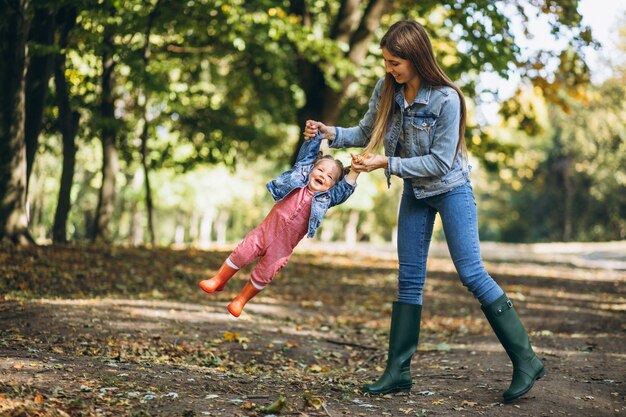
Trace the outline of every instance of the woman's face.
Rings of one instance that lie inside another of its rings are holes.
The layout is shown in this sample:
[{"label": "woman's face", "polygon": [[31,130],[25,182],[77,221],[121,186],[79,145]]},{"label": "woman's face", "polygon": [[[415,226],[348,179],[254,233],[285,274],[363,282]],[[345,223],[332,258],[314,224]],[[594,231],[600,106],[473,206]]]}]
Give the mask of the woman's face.
[{"label": "woman's face", "polygon": [[392,75],[398,84],[405,84],[410,81],[418,78],[417,72],[410,61],[393,55],[388,49],[384,48],[382,49],[386,72]]}]

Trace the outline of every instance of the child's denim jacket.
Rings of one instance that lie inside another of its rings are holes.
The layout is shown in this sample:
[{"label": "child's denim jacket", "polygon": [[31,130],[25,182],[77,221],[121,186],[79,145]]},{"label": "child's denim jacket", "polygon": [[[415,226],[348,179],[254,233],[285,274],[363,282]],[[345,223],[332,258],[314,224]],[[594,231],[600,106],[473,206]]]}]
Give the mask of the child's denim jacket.
[{"label": "child's denim jacket", "polygon": [[[404,109],[403,85],[397,85],[395,97],[396,104],[384,140],[385,155],[389,158],[389,166],[385,173],[390,185],[390,173],[405,179],[405,187],[410,183],[417,199],[444,193],[464,184],[469,181],[469,168],[465,157],[461,152],[455,153],[459,137],[460,109],[460,99],[455,90],[447,86],[435,87],[422,82],[417,95],[408,108]],[[356,127],[348,128],[337,128],[336,137],[330,144],[330,148],[363,147],[369,143],[377,114],[384,77],[378,81],[370,100],[368,111]]]},{"label": "child's denim jacket", "polygon": [[[266,184],[266,186],[275,201],[279,201],[285,197],[295,189],[300,188],[307,187],[309,182],[309,175],[312,170],[319,151],[322,139],[321,133],[313,138],[304,142],[300,149],[296,162],[294,166]],[[329,208],[342,203],[354,192],[356,185],[349,184],[344,177],[327,191],[315,193],[312,200],[307,237],[312,238],[319,227],[326,213]]]}]

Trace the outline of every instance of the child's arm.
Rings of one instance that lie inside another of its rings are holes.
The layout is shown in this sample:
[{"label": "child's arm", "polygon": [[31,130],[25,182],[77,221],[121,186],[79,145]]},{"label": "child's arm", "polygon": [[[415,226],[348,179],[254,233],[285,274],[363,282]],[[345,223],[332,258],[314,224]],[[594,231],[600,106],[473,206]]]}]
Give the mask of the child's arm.
[{"label": "child's arm", "polygon": [[351,196],[354,191],[356,187],[356,181],[359,173],[350,167],[348,173],[336,184],[330,188],[329,193],[331,200],[330,207],[338,205],[344,202]]},{"label": "child's arm", "polygon": [[348,168],[348,172],[344,177],[347,182],[352,185],[356,185],[357,179],[360,173],[360,172],[355,171],[351,166],[349,167]]},{"label": "child's arm", "polygon": [[319,133],[309,140],[305,140],[301,146],[298,155],[296,159],[295,166],[300,165],[308,165],[313,163],[317,159],[321,144],[322,140],[322,135],[318,132]]}]

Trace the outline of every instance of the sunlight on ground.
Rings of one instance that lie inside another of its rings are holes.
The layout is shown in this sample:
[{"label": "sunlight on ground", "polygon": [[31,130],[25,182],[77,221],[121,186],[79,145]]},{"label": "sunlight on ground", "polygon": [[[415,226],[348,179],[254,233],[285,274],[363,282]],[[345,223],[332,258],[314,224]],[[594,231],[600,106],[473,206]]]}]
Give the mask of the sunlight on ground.
[{"label": "sunlight on ground", "polygon": [[[164,301],[153,301],[126,299],[86,299],[76,300],[40,299],[39,303],[44,304],[74,306],[92,306],[105,310],[111,307],[117,308],[118,312],[125,312],[132,320],[141,317],[156,319],[164,319],[191,322],[208,322],[238,320],[249,320],[256,314],[275,316],[279,318],[287,317],[291,314],[288,309],[277,300],[269,298],[262,303],[257,302],[248,304],[239,318],[233,317],[226,308],[228,301],[214,301],[205,304],[183,303]],[[115,320],[115,327],[119,329],[135,329],[139,327],[137,321]],[[139,326],[143,329],[156,329],[161,327],[157,322],[152,325],[144,322]]]}]

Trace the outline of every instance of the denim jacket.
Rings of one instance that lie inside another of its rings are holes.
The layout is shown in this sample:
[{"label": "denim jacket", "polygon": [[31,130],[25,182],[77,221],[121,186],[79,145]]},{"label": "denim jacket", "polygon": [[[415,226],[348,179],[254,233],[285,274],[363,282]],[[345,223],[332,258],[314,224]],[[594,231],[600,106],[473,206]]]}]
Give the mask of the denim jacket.
[{"label": "denim jacket", "polygon": [[[389,187],[391,173],[405,179],[405,187],[410,180],[416,198],[422,198],[444,193],[469,181],[469,168],[465,156],[460,152],[455,155],[459,135],[460,111],[460,100],[455,90],[446,86],[435,87],[422,82],[415,98],[408,108],[404,109],[403,85],[396,86],[395,102],[396,101],[384,141],[385,154],[389,160],[389,168],[385,172]],[[369,107],[365,115],[356,127],[348,128],[336,128],[336,138],[330,143],[330,148],[363,147],[369,143],[377,114],[384,77],[377,82],[369,103]],[[403,151],[401,158],[398,151],[398,143],[402,144]]]},{"label": "denim jacket", "polygon": [[[322,139],[321,133],[313,138],[304,142],[299,151],[296,162],[294,166],[266,184],[266,186],[275,201],[280,201],[295,189],[300,188],[307,187],[309,182],[309,175],[312,170],[319,151]],[[354,192],[356,185],[349,184],[344,177],[334,185],[326,191],[320,192],[316,192],[313,197],[311,205],[311,213],[309,219],[307,237],[312,238],[319,227],[326,213],[329,208],[342,203]]]}]

